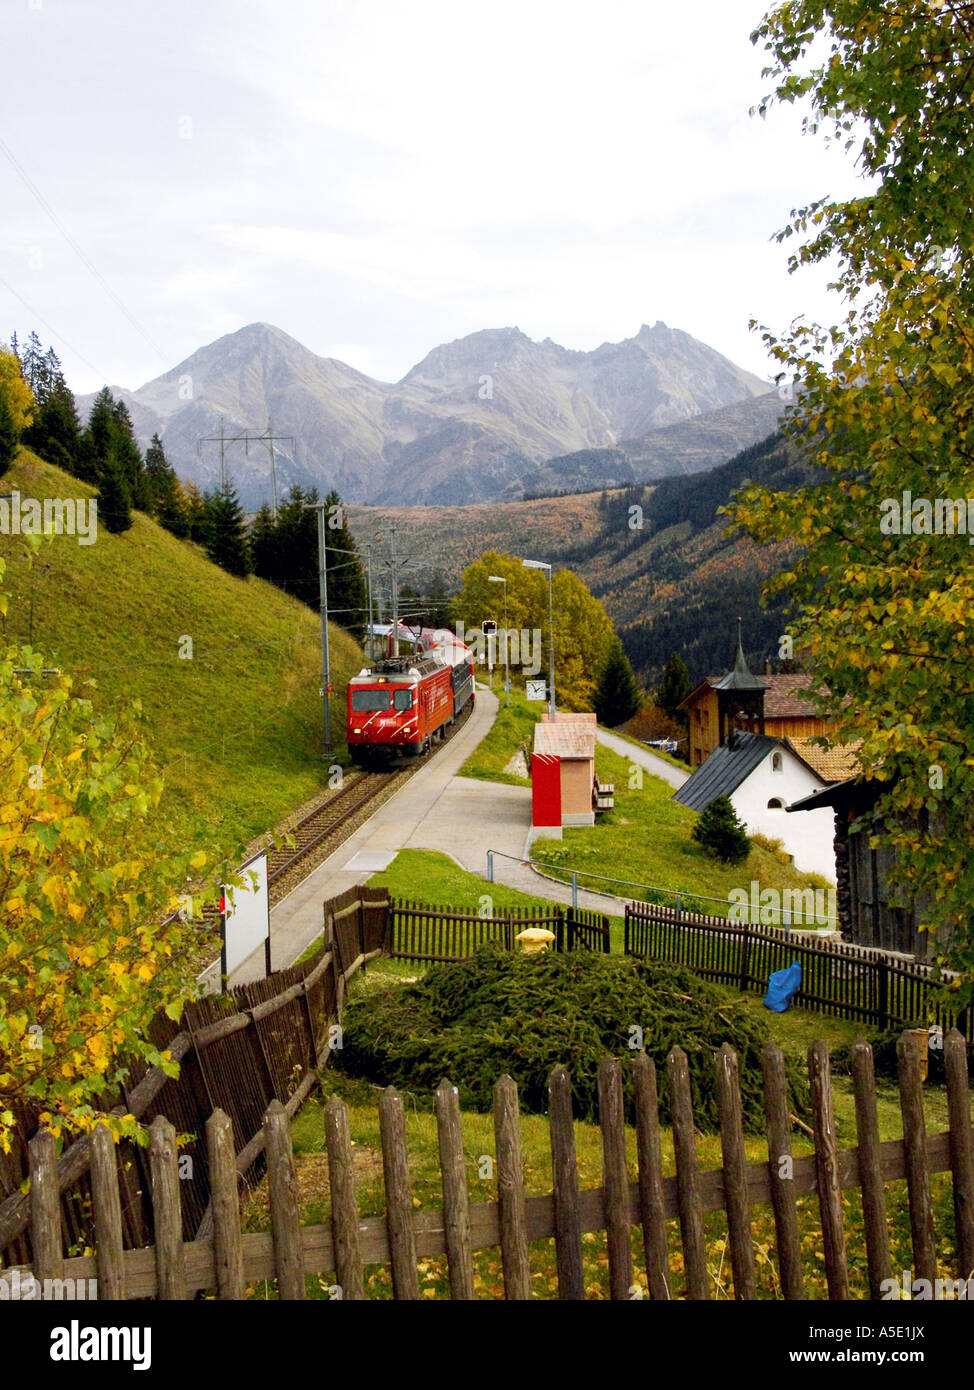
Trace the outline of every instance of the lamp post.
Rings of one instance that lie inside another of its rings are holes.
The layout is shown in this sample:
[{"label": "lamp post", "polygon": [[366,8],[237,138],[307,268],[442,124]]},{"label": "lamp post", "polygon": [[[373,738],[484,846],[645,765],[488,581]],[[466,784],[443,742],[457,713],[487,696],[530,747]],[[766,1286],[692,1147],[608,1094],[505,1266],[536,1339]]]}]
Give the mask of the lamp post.
[{"label": "lamp post", "polygon": [[500,576],[492,575],[488,577],[488,582],[504,584],[504,627],[505,681],[506,707],[510,706],[509,692],[510,688],[509,669],[509,644],[507,599],[506,595],[507,579]]},{"label": "lamp post", "polygon": [[521,562],[524,568],[546,570],[548,577],[549,599],[549,717],[553,724],[556,718],[555,701],[554,646],[552,585],[552,568],[551,563],[525,559]]}]

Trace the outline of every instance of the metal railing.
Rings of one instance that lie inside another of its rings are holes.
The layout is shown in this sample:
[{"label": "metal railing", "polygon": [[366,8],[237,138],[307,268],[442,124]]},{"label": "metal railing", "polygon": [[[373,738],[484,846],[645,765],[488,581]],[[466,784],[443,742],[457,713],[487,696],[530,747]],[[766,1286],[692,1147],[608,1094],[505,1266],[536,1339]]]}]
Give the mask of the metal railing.
[{"label": "metal railing", "polygon": [[[597,874],[587,870],[571,869],[565,865],[516,856],[491,849],[487,851],[487,882],[494,882],[494,857],[509,859],[528,867],[535,866],[542,869],[550,869],[561,874],[567,873],[572,895],[571,906],[578,908],[579,877],[635,888],[656,894],[663,894],[675,900],[676,913],[695,910],[688,904],[709,902],[721,904],[726,910],[730,905],[728,898],[718,898],[694,891],[664,887]],[[788,921],[777,923],[757,922],[750,925],[781,925],[788,935],[794,919],[810,917],[815,927],[827,926],[832,930],[837,930],[837,916],[825,913],[806,913],[784,908],[777,910],[780,915],[788,915]],[[764,911],[775,911],[766,907]]]}]

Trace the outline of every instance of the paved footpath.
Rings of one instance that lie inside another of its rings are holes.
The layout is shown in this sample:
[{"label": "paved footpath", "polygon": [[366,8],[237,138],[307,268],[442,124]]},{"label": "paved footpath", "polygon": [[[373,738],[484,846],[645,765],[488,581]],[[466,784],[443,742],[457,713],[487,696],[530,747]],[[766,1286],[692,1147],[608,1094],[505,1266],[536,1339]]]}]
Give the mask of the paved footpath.
[{"label": "paved footpath", "polygon": [[[570,904],[571,885],[549,879],[531,868],[525,856],[531,824],[531,788],[459,777],[458,771],[495,722],[499,704],[496,694],[479,687],[474,711],[456,736],[368,819],[354,834],[271,911],[272,968],[280,969],[294,962],[322,931],[322,902],[385,867],[400,849],[428,849],[446,853],[465,869],[486,878],[488,850],[495,850],[494,880],[530,895]],[[678,787],[686,775],[653,754],[600,729],[600,742]],[[580,888],[578,906],[621,915],[625,899]],[[234,986],[264,977],[263,948],[231,974]],[[212,987],[216,986],[216,969],[211,967]]]},{"label": "paved footpath", "polygon": [[639,747],[618,736],[600,728],[597,734],[598,741],[612,751],[647,770],[666,781],[675,789],[679,789],[688,778],[690,774],[679,769],[659,756],[650,749]]},{"label": "paved footpath", "polygon": [[[323,928],[322,903],[385,866],[401,848],[438,849],[454,855],[467,869],[485,871],[486,855],[464,848],[487,824],[498,841],[497,848],[521,852],[530,818],[530,790],[456,777],[457,772],[493,725],[499,707],[496,695],[479,687],[473,712],[453,738],[420,769],[331,855],[271,911],[271,966],[278,970],[294,962],[314,940]],[[262,948],[230,975],[233,986],[264,977]]]}]

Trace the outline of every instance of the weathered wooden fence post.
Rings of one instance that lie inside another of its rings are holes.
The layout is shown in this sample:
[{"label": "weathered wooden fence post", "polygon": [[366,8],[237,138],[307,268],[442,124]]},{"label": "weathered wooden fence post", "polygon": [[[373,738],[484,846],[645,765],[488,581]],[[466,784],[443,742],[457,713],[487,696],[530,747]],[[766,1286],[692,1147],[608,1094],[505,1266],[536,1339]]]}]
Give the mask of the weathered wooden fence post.
[{"label": "weathered wooden fence post", "polygon": [[444,1229],[450,1277],[451,1295],[454,1300],[473,1300],[475,1296],[473,1265],[470,1238],[469,1204],[458,1095],[457,1089],[448,1079],[444,1079],[435,1093],[435,1109],[437,1122],[439,1155],[442,1180]]},{"label": "weathered wooden fence post", "polygon": [[882,1284],[891,1274],[885,1195],[882,1175],[873,1055],[871,1047],[865,1039],[859,1038],[852,1049],[852,1072],[855,1096],[859,1174],[867,1252],[867,1262],[871,1299],[878,1300],[883,1296]]},{"label": "weathered wooden fence post", "polygon": [[391,1086],[382,1093],[379,1103],[380,1127],[387,1209],[386,1216],[391,1258],[394,1296],[396,1300],[416,1300],[420,1298],[412,1215],[412,1203],[403,1099]]},{"label": "weathered wooden fence post", "polygon": [[126,1285],[124,1269],[122,1223],[115,1140],[105,1123],[99,1123],[93,1129],[91,1135],[91,1187],[98,1278],[98,1299],[108,1301],[124,1300],[126,1296]]},{"label": "weathered wooden fence post", "polygon": [[699,1189],[698,1166],[688,1062],[684,1050],[675,1046],[668,1055],[666,1062],[669,1088],[672,1127],[677,1170],[677,1193],[688,1298],[695,1300],[709,1299],[709,1290],[701,1197]]},{"label": "weathered wooden fence post", "polygon": [[948,1099],[951,1162],[956,1233],[960,1278],[969,1279],[974,1268],[974,1140],[970,1120],[967,1055],[965,1037],[954,1027],[945,1039],[944,1052]]},{"label": "weathered wooden fence post", "polygon": [[572,1106],[570,1077],[564,1066],[559,1064],[553,1068],[548,1080],[549,1112],[549,1126],[553,1181],[553,1207],[559,1294],[561,1300],[584,1300],[584,1274],[582,1257],[577,1165]]},{"label": "weathered wooden fence post", "polygon": [[493,1092],[493,1106],[496,1152],[502,1263],[506,1300],[524,1300],[532,1297],[530,1265],[526,1229],[526,1214],[519,1120],[517,1085],[509,1075],[504,1075],[495,1084]]},{"label": "weathered wooden fence post", "polygon": [[214,1252],[218,1297],[228,1300],[242,1300],[245,1292],[234,1138],[230,1118],[220,1109],[215,1109],[206,1123],[206,1131],[213,1225]]},{"label": "weathered wooden fence post", "polygon": [[267,1107],[263,1126],[265,1141],[272,1235],[279,1296],[281,1300],[300,1301],[307,1299],[303,1263],[303,1246],[297,1197],[297,1188],[289,1123],[285,1107],[275,1098]]},{"label": "weathered wooden fence post", "polygon": [[185,1259],[182,1235],[182,1221],[175,1128],[161,1114],[151,1123],[149,1151],[155,1242],[157,1297],[164,1300],[176,1301],[186,1299]]},{"label": "weathered wooden fence post", "polygon": [[903,1121],[907,1184],[908,1188],[914,1268],[917,1278],[930,1281],[932,1290],[937,1274],[937,1266],[930,1193],[929,1173],[927,1169],[925,1124],[923,1104],[923,1085],[920,1074],[920,1061],[914,1041],[906,1031],[897,1041],[897,1056],[901,1112]]},{"label": "weathered wooden fence post", "polygon": [[779,1271],[783,1296],[786,1300],[799,1301],[804,1299],[799,1231],[794,1180],[787,1076],[784,1055],[778,1043],[769,1042],[762,1052],[763,1096],[767,1128],[768,1164],[775,1223]]},{"label": "weathered wooden fence post", "polygon": [[625,1135],[621,1067],[615,1058],[605,1057],[598,1068],[598,1097],[603,1169],[603,1205],[609,1263],[610,1295],[613,1300],[628,1300],[633,1294],[633,1266],[631,1246],[631,1219],[626,1161]]},{"label": "weathered wooden fence post", "polygon": [[747,1171],[739,1080],[738,1057],[726,1041],[715,1055],[716,1082],[721,1132],[725,1205],[727,1214],[735,1300],[755,1300],[757,1295],[747,1182]]},{"label": "weathered wooden fence post", "polygon": [[40,1129],[29,1142],[30,1206],[34,1274],[39,1281],[63,1279],[63,1253],[60,1198],[57,1169],[56,1141],[48,1129]]},{"label": "weathered wooden fence post", "polygon": [[331,1220],[336,1276],[344,1300],[360,1301],[365,1299],[364,1279],[359,1240],[359,1220],[347,1106],[334,1094],[327,1103],[324,1116],[331,1204]]},{"label": "weathered wooden fence post", "polygon": [[650,1295],[655,1300],[669,1300],[670,1296],[664,1198],[662,1188],[662,1164],[658,1106],[658,1093],[655,1063],[643,1050],[632,1059],[635,1097],[639,1192],[645,1256]]},{"label": "weathered wooden fence post", "polygon": [[846,1262],[837,1148],[831,1096],[831,1074],[828,1048],[824,1042],[816,1041],[809,1047],[808,1062],[811,1088],[817,1184],[822,1225],[823,1247],[830,1300],[848,1300],[850,1296]]}]

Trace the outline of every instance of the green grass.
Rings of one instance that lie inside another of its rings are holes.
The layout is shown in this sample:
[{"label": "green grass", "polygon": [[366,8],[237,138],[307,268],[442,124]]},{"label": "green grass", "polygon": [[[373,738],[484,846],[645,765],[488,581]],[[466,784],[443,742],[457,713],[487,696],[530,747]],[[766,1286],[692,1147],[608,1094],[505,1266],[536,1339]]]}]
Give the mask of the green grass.
[{"label": "green grass", "polygon": [[[226,851],[268,828],[326,783],[320,696],[320,622],[308,608],[263,581],[234,579],[208,560],[199,547],[179,540],[137,513],[132,529],[116,537],[100,526],[95,545],[81,546],[72,535],[58,536],[41,546],[32,573],[20,537],[0,537],[6,571],[0,585],[11,597],[2,635],[10,642],[27,642],[33,594],[33,642],[46,661],[74,675],[77,689],[105,710],[143,704],[146,736],[166,777],[162,817],[171,823],[180,846],[214,838]],[[36,498],[90,496],[94,490],[24,451],[3,480],[3,488]],[[331,705],[337,762],[345,754],[342,685],[361,662],[361,651],[346,633],[332,626],[330,646],[336,694]],[[182,637],[192,638],[193,659],[179,659]]]},{"label": "green grass", "polygon": [[506,707],[503,689],[499,693],[500,704],[497,717],[490,731],[460,769],[459,775],[520,786],[530,786],[530,779],[504,771],[519,747],[523,749],[529,761],[533,744],[534,728],[545,705],[538,702],[528,702],[523,690],[512,685],[510,707]]},{"label": "green grass", "polygon": [[614,808],[601,816],[593,828],[565,828],[562,840],[539,838],[531,845],[531,857],[548,865],[545,870],[566,881],[572,868],[579,871],[579,884],[634,897],[645,896],[623,885],[601,883],[584,872],[667,890],[661,898],[670,904],[677,889],[688,896],[683,906],[717,915],[726,915],[729,890],[747,888],[754,879],[764,888],[786,889],[825,885],[820,875],[801,874],[766,847],[755,845],[744,863],[732,867],[711,858],[690,836],[698,814],[672,800],[673,789],[663,780],[643,771],[641,787],[630,788],[628,761],[604,747],[597,748],[596,765],[599,779],[615,784]]},{"label": "green grass", "polygon": [[[292,1123],[302,1224],[326,1222],[330,1215],[323,1119],[324,1100],[336,1093],[348,1108],[360,1215],[380,1216],[385,1210],[378,1108],[379,1087],[346,1076],[336,1069],[323,1073],[321,1094],[308,1101]],[[430,1096],[404,1093],[407,1143],[414,1210],[436,1210],[442,1206],[437,1134]],[[470,1203],[497,1202],[496,1170],[487,1162],[496,1156],[492,1116],[465,1110],[461,1117]],[[525,1187],[529,1196],[550,1193],[552,1182],[548,1118],[524,1114],[520,1121]],[[809,1300],[827,1299],[818,1204],[814,1194],[797,1199],[805,1292]],[[813,1037],[823,1037],[832,1047],[847,1039],[847,1025],[794,1011],[784,1016],[765,1017],[783,1045],[804,1051]],[[769,1203],[751,1208],[759,1297],[770,1300],[778,1296],[774,1224]],[[855,1189],[843,1193],[842,1201],[852,1297],[867,1297],[867,1276],[861,1199]],[[885,1184],[893,1271],[912,1268],[909,1213],[905,1181]],[[711,1296],[722,1300],[731,1296],[726,1217],[719,1211],[704,1216]],[[932,1175],[930,1181],[940,1274],[955,1274],[951,1187],[947,1175]],[[601,1185],[601,1137],[597,1126],[578,1122],[574,1126],[580,1190]],[[602,1232],[582,1236],[586,1297],[595,1300],[609,1297],[606,1239]],[[533,1295],[541,1300],[558,1297],[553,1240],[542,1240],[530,1243]],[[504,1297],[499,1249],[489,1248],[474,1255],[476,1297],[488,1300]],[[855,1144],[854,1100],[847,1077],[833,1078],[834,1115],[840,1149]],[[896,1084],[881,1080],[875,1086],[881,1140],[901,1139],[902,1129]],[[448,1299],[449,1283],[445,1258],[421,1260],[418,1267],[422,1299]],[[684,1297],[683,1261],[678,1222],[669,1220],[667,1234],[672,1296]],[[265,1182],[244,1203],[245,1229],[270,1229]],[[946,1099],[942,1088],[928,1086],[924,1092],[928,1133],[946,1129]],[[365,1269],[367,1296],[375,1300],[393,1297],[389,1266],[373,1265]],[[700,1170],[720,1169],[722,1158],[719,1134],[696,1134]],[[307,1276],[308,1297],[327,1300],[335,1275]],[[665,1128],[660,1135],[664,1174],[676,1172],[672,1133]],[[767,1162],[767,1147],[760,1137],[747,1135],[744,1141],[748,1162]],[[641,1242],[633,1230],[634,1279],[647,1291]],[[796,1128],[792,1139],[794,1156],[813,1154],[813,1140]],[[631,1181],[637,1176],[635,1134],[626,1128],[627,1167]],[[254,1283],[247,1292],[254,1299],[276,1296],[273,1284]],[[382,985],[359,975],[352,983],[352,991]]]}]

